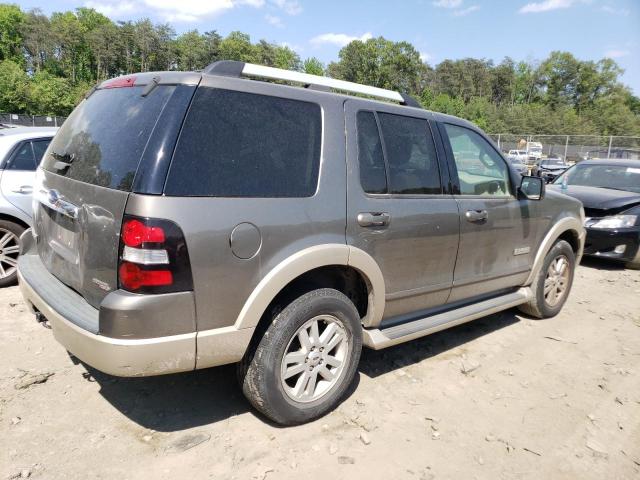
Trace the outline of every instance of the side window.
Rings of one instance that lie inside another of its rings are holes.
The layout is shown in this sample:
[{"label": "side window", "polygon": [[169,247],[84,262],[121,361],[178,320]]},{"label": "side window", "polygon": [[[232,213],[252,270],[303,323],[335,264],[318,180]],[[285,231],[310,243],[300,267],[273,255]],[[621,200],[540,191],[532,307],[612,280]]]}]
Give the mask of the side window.
[{"label": "side window", "polygon": [[505,196],[510,196],[508,167],[502,158],[482,136],[472,130],[455,125],[445,124],[445,128],[448,136],[458,172],[461,194],[466,195]]},{"label": "side window", "polygon": [[395,194],[440,194],[442,190],[436,153],[428,122],[426,120],[394,114],[378,113],[381,127],[389,173],[389,192]]},{"label": "side window", "polygon": [[245,197],[309,197],[315,194],[318,182],[322,134],[321,108],[314,103],[256,94],[204,87],[199,87],[195,95],[176,147],[165,189],[167,195],[188,196]]},{"label": "side window", "polygon": [[387,193],[387,184],[384,160],[382,146],[375,117],[373,112],[365,111],[360,111],[357,115],[358,159],[361,185],[364,191],[368,193]]},{"label": "side window", "polygon": [[34,157],[35,155],[36,166],[40,164],[43,156],[51,141],[51,139],[44,139],[40,140],[35,140],[32,142]]},{"label": "side window", "polygon": [[26,141],[21,144],[18,147],[14,152],[8,162],[7,169],[10,170],[33,171],[36,169],[36,161],[35,161],[32,149],[31,142]]}]

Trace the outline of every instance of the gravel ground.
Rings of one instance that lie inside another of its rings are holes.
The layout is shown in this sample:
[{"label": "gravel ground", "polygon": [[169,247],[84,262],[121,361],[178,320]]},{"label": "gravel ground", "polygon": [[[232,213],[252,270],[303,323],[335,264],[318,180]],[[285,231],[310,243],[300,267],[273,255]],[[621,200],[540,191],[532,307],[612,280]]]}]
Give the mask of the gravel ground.
[{"label": "gravel ground", "polygon": [[87,479],[280,479],[299,478],[372,479],[495,478],[640,479],[640,272],[591,261],[578,268],[573,292],[562,313],[555,318],[537,322],[511,310],[381,352],[364,351],[357,383],[341,407],[317,422],[294,428],[276,428],[254,413],[236,386],[233,366],[183,374],[143,379],[120,379],[105,375],[75,361],[54,340],[50,331],[35,322],[15,287],[0,290],[0,478]]}]

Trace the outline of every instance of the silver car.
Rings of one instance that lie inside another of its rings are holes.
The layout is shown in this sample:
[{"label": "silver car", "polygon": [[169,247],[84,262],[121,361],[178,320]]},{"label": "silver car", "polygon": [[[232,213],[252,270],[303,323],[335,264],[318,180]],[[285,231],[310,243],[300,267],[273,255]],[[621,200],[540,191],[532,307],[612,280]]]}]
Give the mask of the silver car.
[{"label": "silver car", "polygon": [[5,127],[0,130],[0,287],[14,284],[17,279],[17,260],[19,248],[18,241],[23,231],[32,224],[32,190],[35,171],[44,153],[57,129],[48,127]]},{"label": "silver car", "polygon": [[[356,375],[362,347],[382,349],[514,306],[536,317],[556,316],[567,299],[584,243],[584,219],[580,202],[557,192],[546,192],[540,177],[522,177],[509,167],[496,145],[478,128],[465,120],[424,110],[410,97],[398,92],[311,75],[238,62],[216,62],[201,72],[161,72],[137,74],[105,81],[74,110],[52,142],[36,175],[34,227],[22,236],[19,274],[22,293],[40,320],[48,319],[57,340],[80,360],[110,374],[125,376],[157,375],[237,363],[242,390],[253,406],[278,424],[296,424],[316,418],[338,405]],[[332,89],[368,97],[333,93]]]}]

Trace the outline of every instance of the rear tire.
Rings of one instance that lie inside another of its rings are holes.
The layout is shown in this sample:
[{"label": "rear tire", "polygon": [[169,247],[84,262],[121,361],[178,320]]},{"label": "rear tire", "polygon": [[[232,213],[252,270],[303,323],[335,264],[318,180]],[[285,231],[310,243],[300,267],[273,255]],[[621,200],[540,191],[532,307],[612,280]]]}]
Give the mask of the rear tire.
[{"label": "rear tire", "polygon": [[316,419],[336,407],[343,398],[354,378],[359,360],[362,346],[362,329],[357,309],[345,295],[334,289],[317,289],[303,295],[296,299],[275,316],[257,344],[248,351],[238,370],[238,376],[243,392],[252,405],[265,416],[280,425],[291,425],[303,423]]},{"label": "rear tire", "polygon": [[634,261],[626,263],[625,266],[628,269],[636,270],[640,270],[640,260],[638,261]]},{"label": "rear tire", "polygon": [[23,226],[13,222],[5,220],[0,220],[0,288],[17,284],[17,260],[19,252],[19,238],[25,230]]},{"label": "rear tire", "polygon": [[549,318],[558,314],[569,296],[574,276],[575,266],[575,255],[569,243],[559,239],[546,255],[543,265],[531,286],[533,297],[530,301],[518,307],[519,310],[528,315],[538,318]]}]

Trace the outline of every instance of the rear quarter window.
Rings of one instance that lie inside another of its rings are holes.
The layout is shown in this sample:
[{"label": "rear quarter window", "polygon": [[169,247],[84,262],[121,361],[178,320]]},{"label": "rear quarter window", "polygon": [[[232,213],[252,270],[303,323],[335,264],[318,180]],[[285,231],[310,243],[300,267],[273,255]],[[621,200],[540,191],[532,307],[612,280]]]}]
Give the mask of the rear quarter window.
[{"label": "rear quarter window", "polygon": [[99,186],[121,190],[130,191],[138,165],[148,139],[163,108],[176,87],[161,85],[144,98],[141,94],[144,87],[111,88],[98,90],[78,106],[67,119],[54,138],[41,166],[46,170],[76,180]]},{"label": "rear quarter window", "polygon": [[254,197],[308,197],[314,194],[317,187],[321,149],[322,128],[321,111],[319,105],[309,102],[221,89],[202,87],[197,90],[178,141],[165,187],[165,194],[175,196]]}]

